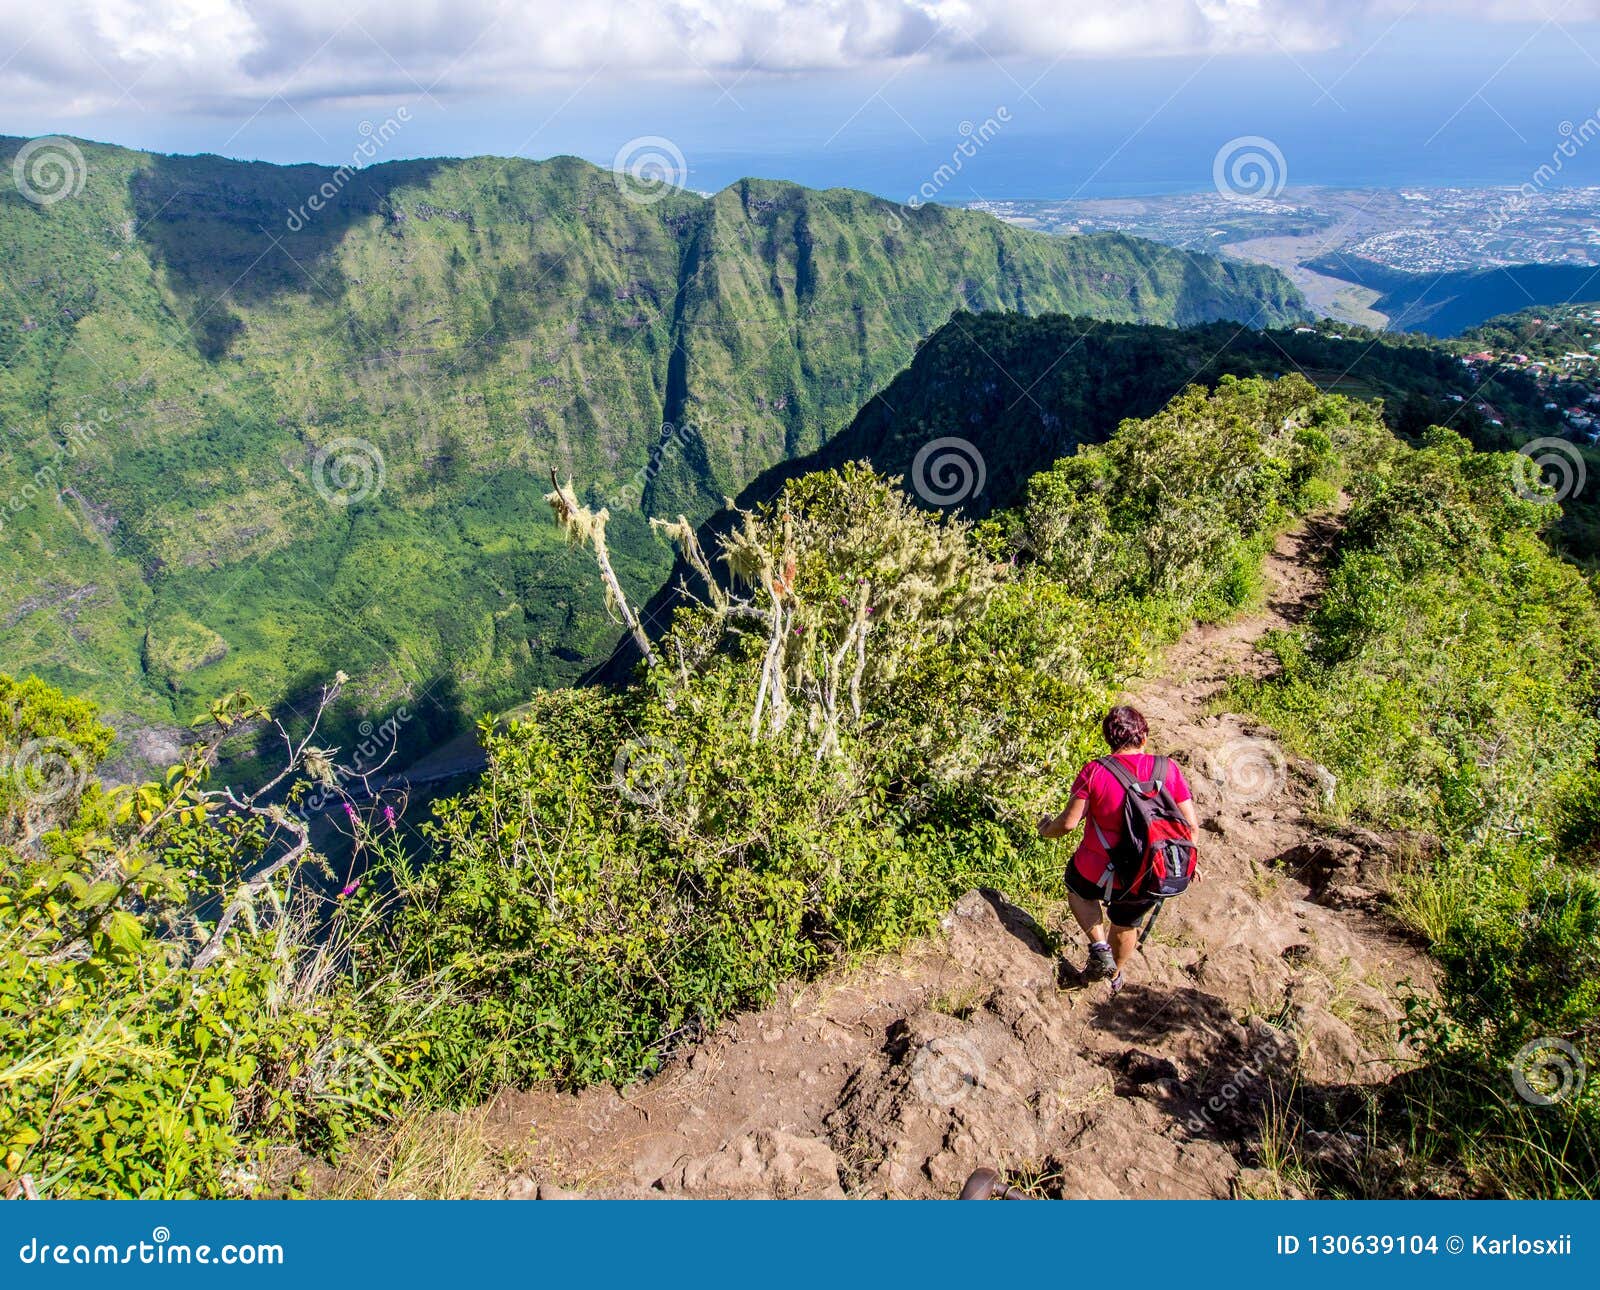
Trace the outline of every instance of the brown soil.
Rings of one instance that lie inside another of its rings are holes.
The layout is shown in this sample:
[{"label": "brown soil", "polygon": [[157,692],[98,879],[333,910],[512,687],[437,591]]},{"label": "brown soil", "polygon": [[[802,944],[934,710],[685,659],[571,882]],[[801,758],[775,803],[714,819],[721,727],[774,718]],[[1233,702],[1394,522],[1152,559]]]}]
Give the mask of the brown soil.
[{"label": "brown soil", "polygon": [[[515,1196],[952,1197],[976,1167],[993,1166],[1034,1194],[1076,1197],[1214,1197],[1294,1191],[1293,1173],[1277,1167],[1275,1109],[1315,1097],[1330,1113],[1393,1073],[1402,983],[1427,981],[1428,965],[1373,909],[1393,841],[1318,821],[1327,772],[1283,756],[1266,730],[1216,707],[1229,679],[1270,665],[1255,647],[1265,632],[1303,616],[1321,584],[1317,557],[1336,523],[1325,519],[1283,536],[1269,560],[1270,596],[1263,611],[1193,632],[1165,653],[1161,672],[1132,688],[1131,698],[1151,719],[1153,745],[1174,753],[1188,772],[1201,816],[1203,881],[1165,909],[1120,995],[1078,976],[1085,942],[1063,913],[1059,955],[1032,919],[995,892],[968,892],[943,921],[943,932],[906,952],[786,987],[770,1007],[735,1018],[645,1082],[626,1090],[507,1092],[479,1114],[506,1168],[482,1193]],[[1327,1161],[1363,1153],[1359,1122],[1353,1132],[1301,1133],[1294,1150]]]}]

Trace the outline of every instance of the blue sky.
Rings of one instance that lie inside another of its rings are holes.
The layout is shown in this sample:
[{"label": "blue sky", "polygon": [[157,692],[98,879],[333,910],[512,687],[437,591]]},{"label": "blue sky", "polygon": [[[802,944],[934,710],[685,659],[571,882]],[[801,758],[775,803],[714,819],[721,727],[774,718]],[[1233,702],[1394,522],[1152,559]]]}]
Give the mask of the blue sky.
[{"label": "blue sky", "polygon": [[[20,33],[0,55],[0,133],[65,133],[159,150],[336,164],[352,159],[370,124],[406,117],[376,159],[437,155],[580,155],[605,165],[641,135],[665,139],[689,186],[712,190],[746,173],[865,188],[903,200],[979,125],[1001,113],[1004,121],[939,198],[1085,196],[1206,189],[1217,149],[1236,136],[1264,136],[1281,151],[1291,184],[1521,184],[1573,128],[1600,112],[1600,2],[1533,0],[1528,4],[1386,0],[1289,4],[1287,0],[1126,0],[1122,3],[968,5],[955,0],[594,1],[585,7],[488,0],[399,0],[340,8],[303,0],[98,0],[64,22],[59,10],[0,0],[0,29]],[[1600,183],[1600,141],[1564,163],[1567,182]]]}]

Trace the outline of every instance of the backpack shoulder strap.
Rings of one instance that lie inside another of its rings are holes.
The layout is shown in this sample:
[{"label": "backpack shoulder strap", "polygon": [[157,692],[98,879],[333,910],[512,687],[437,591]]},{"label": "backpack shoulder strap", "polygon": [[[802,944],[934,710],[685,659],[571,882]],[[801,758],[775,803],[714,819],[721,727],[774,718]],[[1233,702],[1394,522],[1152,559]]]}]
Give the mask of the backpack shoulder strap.
[{"label": "backpack shoulder strap", "polygon": [[1170,758],[1163,756],[1156,756],[1150,780],[1142,783],[1113,755],[1098,759],[1098,764],[1108,770],[1118,781],[1126,792],[1133,792],[1146,798],[1159,794],[1164,787]]}]

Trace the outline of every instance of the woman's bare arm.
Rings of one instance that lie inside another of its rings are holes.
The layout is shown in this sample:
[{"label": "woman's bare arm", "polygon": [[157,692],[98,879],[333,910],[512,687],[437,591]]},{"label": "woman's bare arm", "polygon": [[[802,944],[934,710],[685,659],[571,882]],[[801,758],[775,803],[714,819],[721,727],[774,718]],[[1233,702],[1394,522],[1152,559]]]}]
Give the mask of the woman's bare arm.
[{"label": "woman's bare arm", "polygon": [[1082,822],[1086,809],[1086,801],[1082,799],[1073,799],[1066,810],[1055,816],[1045,816],[1040,819],[1037,826],[1040,838],[1051,839],[1062,837],[1074,831]]}]

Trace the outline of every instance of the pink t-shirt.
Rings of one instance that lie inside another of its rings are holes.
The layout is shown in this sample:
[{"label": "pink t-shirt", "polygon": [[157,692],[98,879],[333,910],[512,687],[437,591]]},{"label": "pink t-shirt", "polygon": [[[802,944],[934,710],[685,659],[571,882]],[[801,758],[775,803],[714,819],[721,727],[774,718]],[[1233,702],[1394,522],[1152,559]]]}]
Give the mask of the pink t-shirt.
[{"label": "pink t-shirt", "polygon": [[[1073,856],[1073,862],[1081,875],[1090,882],[1099,882],[1104,876],[1109,857],[1093,825],[1097,825],[1111,846],[1115,846],[1122,832],[1125,791],[1114,775],[1096,760],[1083,767],[1073,785],[1070,798],[1088,803],[1082,839]],[[1117,754],[1118,760],[1141,782],[1148,780],[1154,772],[1155,755],[1150,754]],[[1165,783],[1177,803],[1191,800],[1190,790],[1176,761],[1169,759]]]}]

